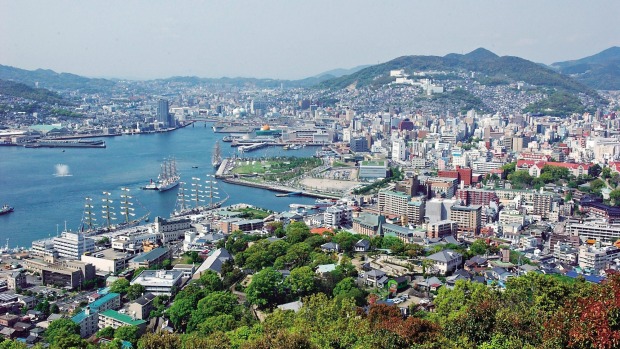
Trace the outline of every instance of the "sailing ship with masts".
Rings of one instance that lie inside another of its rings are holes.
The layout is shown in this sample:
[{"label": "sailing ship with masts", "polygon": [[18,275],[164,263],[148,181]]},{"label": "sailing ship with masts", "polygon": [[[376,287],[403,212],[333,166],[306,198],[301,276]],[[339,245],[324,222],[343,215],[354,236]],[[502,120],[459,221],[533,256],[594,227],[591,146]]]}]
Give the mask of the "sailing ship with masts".
[{"label": "sailing ship with masts", "polygon": [[95,208],[92,202],[92,198],[87,197],[80,229],[85,235],[94,235],[139,225],[143,221],[148,221],[150,210],[138,218],[134,218],[135,214],[134,202],[137,202],[142,208],[146,210],[139,202],[129,195],[130,188],[121,188],[120,203],[120,212],[122,222],[115,224],[115,222],[118,218],[113,205],[114,201],[110,192],[103,192],[102,205],[101,204],[102,214],[102,224],[98,226],[93,209]]},{"label": "sailing ship with masts", "polygon": [[222,204],[228,200],[229,195],[227,195],[223,198],[218,195],[220,195],[214,175],[207,175],[207,180],[202,184],[201,178],[196,177],[192,177],[191,189],[189,195],[186,193],[184,183],[180,187],[177,196],[177,204],[175,210],[171,215],[172,217],[198,213],[221,207]]},{"label": "sailing ship with masts", "polygon": [[161,192],[171,189],[177,186],[180,180],[180,176],[178,172],[177,173],[176,160],[173,158],[163,160],[161,165],[161,169],[157,181],[150,180],[150,183],[141,188],[147,190],[157,190]]},{"label": "sailing ship with masts", "polygon": [[214,168],[218,168],[221,165],[222,161],[221,150],[219,141],[216,141],[215,145],[214,146],[212,157],[212,164]]}]

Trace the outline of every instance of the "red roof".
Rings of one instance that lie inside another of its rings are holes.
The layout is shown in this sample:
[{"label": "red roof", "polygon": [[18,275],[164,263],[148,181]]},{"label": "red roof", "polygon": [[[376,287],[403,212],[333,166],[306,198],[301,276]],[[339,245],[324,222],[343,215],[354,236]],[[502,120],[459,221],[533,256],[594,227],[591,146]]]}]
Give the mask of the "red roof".
[{"label": "red roof", "polygon": [[332,230],[328,228],[321,227],[319,228],[314,228],[310,230],[310,233],[315,234],[323,235],[326,233],[333,233],[333,230]]}]

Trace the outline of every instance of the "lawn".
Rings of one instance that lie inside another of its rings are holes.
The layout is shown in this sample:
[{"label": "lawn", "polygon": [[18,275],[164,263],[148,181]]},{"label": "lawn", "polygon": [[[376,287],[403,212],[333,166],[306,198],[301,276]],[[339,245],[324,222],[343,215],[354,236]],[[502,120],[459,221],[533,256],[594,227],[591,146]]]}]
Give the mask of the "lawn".
[{"label": "lawn", "polygon": [[276,159],[252,160],[238,161],[231,172],[237,174],[260,174],[264,175],[266,180],[288,180],[304,173],[306,173],[322,164],[322,160],[315,158],[302,158],[288,157],[290,158]]}]

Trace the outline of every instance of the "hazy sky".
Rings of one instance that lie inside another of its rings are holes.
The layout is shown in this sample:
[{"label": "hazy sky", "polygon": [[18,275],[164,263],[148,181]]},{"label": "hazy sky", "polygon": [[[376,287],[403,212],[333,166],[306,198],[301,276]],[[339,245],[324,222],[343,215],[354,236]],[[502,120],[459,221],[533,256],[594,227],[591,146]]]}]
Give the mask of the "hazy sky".
[{"label": "hazy sky", "polygon": [[465,53],[482,46],[500,55],[514,55],[538,62],[547,63],[584,57],[612,46],[620,46],[620,26],[617,21],[620,10],[620,1],[521,0],[517,1],[436,0],[414,1],[257,0],[251,1],[163,1],[159,0],[127,1],[44,0],[38,1],[0,0],[0,63],[26,69],[45,68],[88,76],[130,78],[152,78],[186,75],[206,77],[236,76],[296,79],[314,75],[328,70],[382,62],[404,55],[444,55],[451,52]]}]

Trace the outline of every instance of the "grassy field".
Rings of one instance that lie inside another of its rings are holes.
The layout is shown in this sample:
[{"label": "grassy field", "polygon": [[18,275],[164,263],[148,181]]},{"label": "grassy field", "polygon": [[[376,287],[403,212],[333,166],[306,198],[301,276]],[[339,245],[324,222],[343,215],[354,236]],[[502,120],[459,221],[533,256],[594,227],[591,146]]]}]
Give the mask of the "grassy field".
[{"label": "grassy field", "polygon": [[315,158],[299,158],[289,157],[291,158],[277,159],[253,160],[237,161],[231,172],[235,174],[245,175],[250,174],[256,174],[261,175],[267,180],[286,180],[300,175],[306,173],[315,168],[322,165],[322,160]]}]

